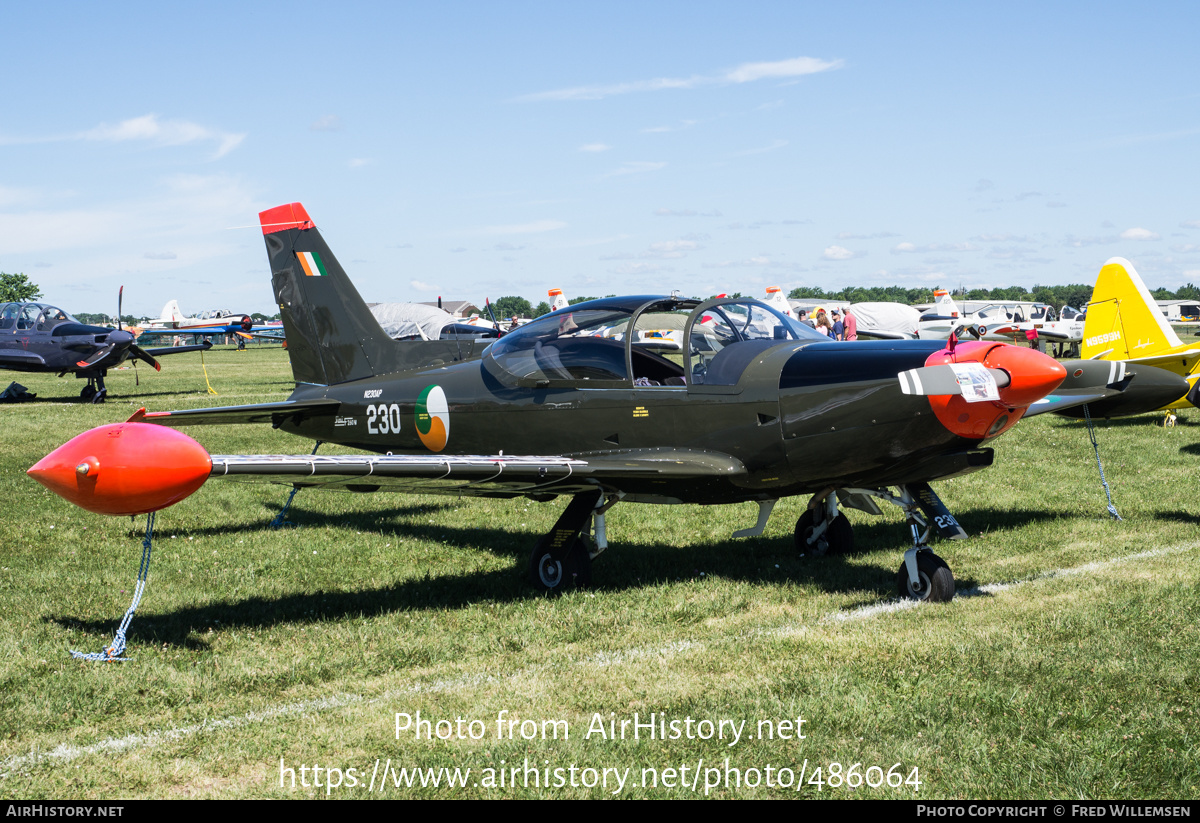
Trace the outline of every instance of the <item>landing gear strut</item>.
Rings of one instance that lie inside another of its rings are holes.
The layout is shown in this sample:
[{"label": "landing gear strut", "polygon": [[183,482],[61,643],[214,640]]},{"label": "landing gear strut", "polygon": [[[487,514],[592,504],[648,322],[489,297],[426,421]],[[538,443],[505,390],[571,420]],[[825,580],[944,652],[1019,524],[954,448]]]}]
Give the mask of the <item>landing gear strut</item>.
[{"label": "landing gear strut", "polygon": [[[619,495],[606,499],[605,491],[599,489],[595,492],[575,495],[550,532],[537,541],[529,559],[529,576],[534,585],[542,591],[559,592],[572,588],[583,588],[590,584],[590,561],[607,547],[605,512],[619,501]],[[592,522],[591,534],[586,537],[580,534],[590,518]]]},{"label": "landing gear strut", "polygon": [[818,494],[810,501],[806,510],[797,521],[794,534],[794,540],[797,551],[801,554],[811,553],[818,556],[846,554],[853,552],[854,542],[852,524],[838,511],[838,497],[835,490],[830,489],[824,495]]},{"label": "landing gear strut", "polygon": [[107,393],[104,383],[104,379],[102,375],[96,375],[87,377],[87,384],[81,391],[80,396],[82,400],[97,404],[104,402]]},{"label": "landing gear strut", "polygon": [[839,511],[839,504],[877,515],[882,513],[875,501],[880,500],[899,506],[903,510],[912,538],[912,546],[906,553],[897,575],[898,590],[902,597],[944,603],[955,597],[954,577],[948,565],[929,548],[929,539],[934,529],[945,539],[961,539],[968,536],[927,483],[921,482],[899,486],[896,494],[888,489],[864,488],[827,489],[814,496],[796,525],[795,540],[797,550],[802,553],[837,554],[853,550],[853,534],[850,524]]}]

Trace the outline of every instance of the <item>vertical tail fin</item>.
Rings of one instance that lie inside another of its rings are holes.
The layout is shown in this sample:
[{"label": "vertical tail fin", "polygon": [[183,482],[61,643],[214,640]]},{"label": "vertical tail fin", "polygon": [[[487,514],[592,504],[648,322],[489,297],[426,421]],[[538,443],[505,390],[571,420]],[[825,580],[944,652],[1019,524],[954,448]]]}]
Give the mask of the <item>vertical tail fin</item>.
[{"label": "vertical tail fin", "polygon": [[185,319],[179,307],[177,300],[172,299],[165,304],[163,308],[159,319],[163,321],[174,322],[180,322]]},{"label": "vertical tail fin", "polygon": [[551,300],[552,311],[556,311],[563,308],[567,308],[569,304],[561,289],[556,288],[548,290],[548,295]]},{"label": "vertical tail fin", "polygon": [[379,325],[300,203],[293,203],[266,210],[259,215],[270,261],[275,298],[280,308],[295,380],[299,383],[330,385],[394,370],[395,344]]},{"label": "vertical tail fin", "polygon": [[795,317],[790,304],[779,286],[770,286],[766,288],[766,295],[763,302],[775,308],[789,317]]},{"label": "vertical tail fin", "polygon": [[1115,256],[1106,262],[1099,273],[1085,319],[1082,357],[1115,360],[1142,358],[1165,353],[1183,344],[1168,323],[1131,263]]}]

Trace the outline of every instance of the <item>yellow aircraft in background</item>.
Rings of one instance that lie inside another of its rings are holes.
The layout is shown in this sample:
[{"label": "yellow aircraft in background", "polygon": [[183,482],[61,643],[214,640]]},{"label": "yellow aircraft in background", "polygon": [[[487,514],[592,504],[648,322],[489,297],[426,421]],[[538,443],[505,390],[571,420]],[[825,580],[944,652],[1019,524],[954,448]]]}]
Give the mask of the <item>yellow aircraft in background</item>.
[{"label": "yellow aircraft in background", "polygon": [[1099,272],[1091,301],[1087,306],[1081,355],[1085,359],[1119,360],[1156,367],[1184,377],[1188,384],[1187,392],[1160,408],[1169,410],[1198,405],[1197,382],[1200,378],[1200,343],[1184,344],[1171,327],[1131,263],[1123,258],[1115,257],[1108,260]]}]

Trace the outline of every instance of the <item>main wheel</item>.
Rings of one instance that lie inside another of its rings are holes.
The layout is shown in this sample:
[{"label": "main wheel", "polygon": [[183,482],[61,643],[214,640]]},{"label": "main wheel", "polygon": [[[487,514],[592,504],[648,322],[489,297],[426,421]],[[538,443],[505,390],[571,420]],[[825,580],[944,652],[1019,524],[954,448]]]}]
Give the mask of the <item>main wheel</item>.
[{"label": "main wheel", "polygon": [[568,549],[564,560],[556,561],[551,554],[549,537],[542,537],[537,543],[531,555],[529,569],[532,582],[539,590],[558,592],[568,589],[585,587],[590,584],[590,554],[583,540],[577,537]]},{"label": "main wheel", "polygon": [[96,389],[92,384],[88,384],[80,391],[80,397],[82,400],[89,401],[93,398],[96,393]]},{"label": "main wheel", "polygon": [[831,522],[822,537],[815,543],[811,545],[807,542],[811,537],[815,527],[815,517],[813,509],[808,509],[799,518],[795,527],[794,540],[797,551],[802,554],[812,552],[817,555],[831,555],[846,554],[853,551],[854,543],[852,526],[846,517],[840,514]]},{"label": "main wheel", "polygon": [[924,550],[916,554],[919,585],[915,587],[910,581],[906,565],[902,563],[897,575],[898,588],[900,596],[918,600],[927,600],[933,602],[948,602],[954,598],[955,586],[953,575],[946,562],[930,551]]}]

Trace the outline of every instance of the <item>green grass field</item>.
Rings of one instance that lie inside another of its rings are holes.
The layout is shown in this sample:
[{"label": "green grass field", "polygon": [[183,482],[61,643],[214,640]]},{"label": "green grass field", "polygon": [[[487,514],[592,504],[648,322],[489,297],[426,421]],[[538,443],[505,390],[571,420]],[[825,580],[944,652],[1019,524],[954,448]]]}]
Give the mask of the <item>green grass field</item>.
[{"label": "green grass field", "polygon": [[[5,372],[40,395],[33,403],[0,406],[0,489],[5,508],[0,586],[0,795],[5,798],[416,797],[1194,798],[1200,794],[1200,501],[1195,480],[1200,448],[1200,414],[1164,430],[1149,416],[1097,425],[1100,452],[1123,522],[1110,521],[1085,425],[1049,416],[1028,420],[997,441],[995,467],[935,486],[972,538],[937,546],[957,577],[958,597],[951,604],[897,607],[895,576],[908,535],[897,512],[874,518],[850,512],[860,553],[840,558],[797,557],[791,532],[804,500],[781,502],[762,538],[734,541],[728,534],[753,523],[756,507],[617,506],[608,517],[611,548],[593,564],[594,588],[557,597],[539,596],[523,578],[530,547],[555,521],[564,503],[301,492],[282,531],[267,527],[288,496],[286,487],[215,482],[159,516],[149,584],[129,634],[129,663],[92,664],[72,660],[67,650],[98,651],[108,643],[132,596],[145,521],[91,515],[55,497],[24,474],[44,454],[89,427],[124,420],[141,405],[157,410],[285,399],[292,386],[286,354],[277,348],[215,349],[204,356],[216,397],[207,394],[198,354],[164,359],[162,372],[110,372],[110,402],[96,407],[75,401],[82,381]],[[307,453],[312,444],[259,426],[203,427],[189,432],[214,453]]]}]

